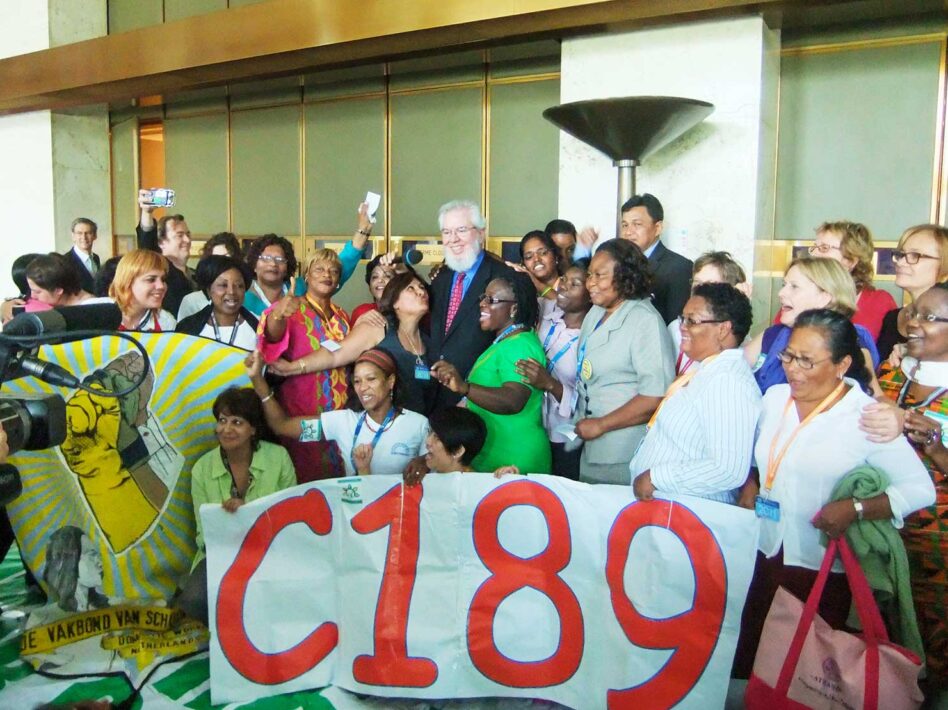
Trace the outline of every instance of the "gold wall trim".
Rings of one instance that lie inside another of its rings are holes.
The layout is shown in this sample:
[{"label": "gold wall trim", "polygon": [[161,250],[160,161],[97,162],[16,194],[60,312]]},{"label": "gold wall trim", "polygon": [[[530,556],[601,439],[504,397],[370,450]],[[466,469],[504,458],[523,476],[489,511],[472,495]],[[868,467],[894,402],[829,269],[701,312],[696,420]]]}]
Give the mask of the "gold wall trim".
[{"label": "gold wall trim", "polygon": [[489,68],[485,65],[484,77],[481,86],[482,120],[481,143],[481,208],[483,217],[489,228],[490,220],[490,128],[491,100],[488,79]]},{"label": "gold wall trim", "polygon": [[944,41],[946,36],[944,32],[887,38],[869,39],[781,48],[781,56],[798,56],[878,48],[897,47],[931,43]]},{"label": "gold wall trim", "polygon": [[939,76],[937,102],[935,148],[933,171],[931,223],[940,223],[946,218],[946,200],[948,200],[948,184],[945,165],[946,157],[945,145],[946,137],[946,103],[948,103],[948,76],[948,34],[942,40],[939,64]]},{"label": "gold wall trim", "polygon": [[558,80],[562,77],[560,72],[550,72],[546,73],[527,75],[521,75],[505,77],[492,78],[488,77],[488,85],[492,86],[499,85],[506,85],[526,83],[553,80]]},{"label": "gold wall trim", "polygon": [[398,88],[390,89],[389,93],[394,96],[408,95],[430,93],[455,89],[478,88],[484,85],[484,79],[475,79],[458,82],[451,82],[420,87],[402,88]]},{"label": "gold wall trim", "polygon": [[363,100],[380,98],[384,98],[387,92],[384,89],[379,91],[351,94],[304,99],[303,103],[308,105],[315,104],[320,104],[340,102],[350,100]]},{"label": "gold wall trim", "polygon": [[[0,114],[125,101],[144,95],[164,94],[225,84],[232,81],[269,78],[355,64],[387,61],[445,49],[478,49],[498,41],[525,41],[562,36],[565,32],[600,31],[604,28],[630,29],[657,21],[732,16],[798,6],[802,0],[519,0],[515,3],[508,0],[411,0],[411,12],[405,12],[405,3],[388,0],[365,0],[354,13],[351,0],[271,0],[261,3],[219,11],[0,60]],[[228,37],[227,42],[208,42],[207,37]],[[824,3],[845,4],[845,0],[824,0]]]}]

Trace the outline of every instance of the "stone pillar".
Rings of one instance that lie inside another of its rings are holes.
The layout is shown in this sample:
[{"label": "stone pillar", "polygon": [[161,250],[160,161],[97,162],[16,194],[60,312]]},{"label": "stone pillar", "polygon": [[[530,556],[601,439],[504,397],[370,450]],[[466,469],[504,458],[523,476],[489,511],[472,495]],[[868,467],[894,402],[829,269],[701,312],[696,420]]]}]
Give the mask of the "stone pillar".
[{"label": "stone pillar", "polygon": [[[655,193],[665,208],[664,240],[667,246],[691,258],[711,249],[729,250],[752,273],[754,238],[769,238],[773,230],[773,199],[779,45],[779,34],[769,29],[760,18],[754,17],[687,24],[618,34],[564,40],[562,48],[561,102],[636,95],[666,95],[704,100],[715,104],[715,112],[695,128],[644,161],[637,174],[637,191]],[[617,171],[607,157],[570,136],[561,133],[558,216],[582,225],[598,225],[603,239],[614,236]]]},{"label": "stone pillar", "polygon": [[[15,288],[10,280],[10,266],[18,255],[29,252],[64,251],[71,247],[69,224],[76,216],[88,216],[100,225],[96,251],[105,256],[111,255],[111,224],[108,115],[105,106],[68,113],[42,111],[0,117],[0,153],[4,158],[0,174],[0,296],[15,295]],[[4,6],[5,30],[0,39],[0,58],[46,49],[56,45],[104,35],[107,31],[107,0],[9,0]]]}]

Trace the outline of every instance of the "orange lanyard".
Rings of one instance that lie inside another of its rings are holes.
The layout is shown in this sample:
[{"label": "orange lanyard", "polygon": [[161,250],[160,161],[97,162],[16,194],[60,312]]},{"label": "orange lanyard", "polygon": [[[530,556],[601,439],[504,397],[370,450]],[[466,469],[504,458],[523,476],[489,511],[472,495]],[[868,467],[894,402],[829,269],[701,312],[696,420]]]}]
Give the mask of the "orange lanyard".
[{"label": "orange lanyard", "polygon": [[768,471],[764,486],[767,491],[772,490],[774,479],[783,459],[789,448],[800,431],[809,424],[833,402],[840,394],[846,385],[842,380],[833,391],[816,406],[795,428],[780,451],[776,451],[779,435],[783,428],[786,417],[794,401],[792,396],[789,396],[770,447],[768,458]]},{"label": "orange lanyard", "polygon": [[[699,369],[691,370],[689,369],[672,383],[647,424],[647,428],[651,429],[665,403],[669,399],[679,390],[687,385],[696,374],[700,371]],[[721,354],[720,352],[706,358],[701,364],[702,369]],[[694,361],[689,361],[690,365]]]}]

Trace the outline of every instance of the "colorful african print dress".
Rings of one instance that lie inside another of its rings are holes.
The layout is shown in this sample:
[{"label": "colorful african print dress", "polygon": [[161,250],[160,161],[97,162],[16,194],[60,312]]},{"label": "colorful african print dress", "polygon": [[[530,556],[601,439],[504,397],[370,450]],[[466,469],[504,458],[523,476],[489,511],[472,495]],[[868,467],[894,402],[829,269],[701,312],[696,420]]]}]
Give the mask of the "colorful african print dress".
[{"label": "colorful african print dress", "polygon": [[[915,449],[932,477],[936,491],[935,505],[920,510],[906,519],[902,534],[909,560],[913,595],[928,666],[928,676],[936,686],[944,688],[948,683],[948,476],[937,468],[932,460],[920,450]],[[943,393],[931,402],[921,407],[907,392],[901,407],[914,409],[941,422],[945,442],[945,428],[948,423],[948,393]],[[906,379],[901,371],[884,364],[880,371],[879,383],[886,396],[897,402]]]},{"label": "colorful african print dress", "polygon": [[[271,363],[281,357],[292,361],[318,349],[326,341],[341,342],[349,331],[349,318],[343,309],[331,303],[331,313],[325,315],[315,302],[306,297],[301,302],[300,308],[287,319],[287,329],[279,342],[267,342],[264,332],[267,319],[273,307],[267,309],[261,318],[258,330],[258,346],[266,363]],[[347,399],[346,367],[287,378],[277,391],[277,396],[288,416],[309,416],[343,408]],[[344,465],[335,443],[323,441],[305,443],[290,439],[280,439],[291,455],[299,483],[345,475]]]}]

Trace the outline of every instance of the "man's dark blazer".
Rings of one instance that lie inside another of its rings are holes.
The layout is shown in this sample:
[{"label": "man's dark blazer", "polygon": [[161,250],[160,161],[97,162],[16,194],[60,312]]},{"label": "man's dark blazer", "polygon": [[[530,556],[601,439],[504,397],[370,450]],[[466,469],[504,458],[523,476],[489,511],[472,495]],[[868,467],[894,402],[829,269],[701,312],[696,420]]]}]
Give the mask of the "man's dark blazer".
[{"label": "man's dark blazer", "polygon": [[[485,252],[482,262],[475,274],[454,318],[450,329],[445,333],[446,316],[455,272],[445,266],[431,284],[430,358],[433,363],[442,358],[455,366],[463,377],[467,376],[476,359],[491,345],[496,334],[480,329],[478,297],[485,292],[486,286],[495,278],[514,275],[513,270],[492,254]],[[460,397],[440,387],[436,408],[456,405]]]},{"label": "man's dark blazer", "polygon": [[[94,276],[90,273],[85,264],[76,253],[75,249],[71,249],[63,254],[77,269],[80,279],[81,289],[91,294],[95,294]],[[100,259],[98,255],[93,252],[91,256],[97,268],[101,267]]]},{"label": "man's dark blazer", "polygon": [[693,262],[681,255],[668,249],[659,240],[648,259],[653,275],[653,303],[667,324],[679,317],[685,304],[690,296]]}]

